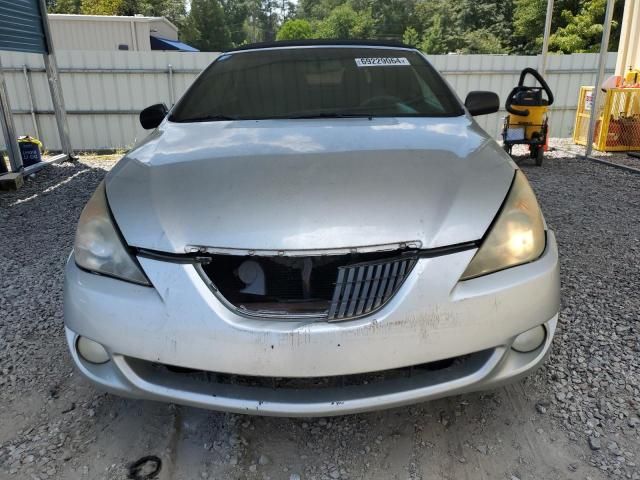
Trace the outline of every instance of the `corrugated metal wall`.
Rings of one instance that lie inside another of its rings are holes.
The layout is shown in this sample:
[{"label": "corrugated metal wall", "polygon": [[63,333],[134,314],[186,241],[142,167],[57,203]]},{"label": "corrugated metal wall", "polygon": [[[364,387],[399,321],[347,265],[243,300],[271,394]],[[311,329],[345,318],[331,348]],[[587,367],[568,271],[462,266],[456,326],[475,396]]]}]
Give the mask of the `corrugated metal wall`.
[{"label": "corrugated metal wall", "polygon": [[178,28],[162,17],[140,17],[56,14],[49,14],[48,18],[54,45],[57,50],[120,50],[118,45],[127,45],[129,51],[151,51],[150,34],[164,38],[178,40]]},{"label": "corrugated metal wall", "polygon": [[[77,150],[128,148],[148,133],[139,126],[138,114],[141,109],[153,103],[164,102],[169,105],[179,98],[200,71],[216,57],[216,53],[57,51],[58,66],[70,125],[72,146]],[[36,134],[31,114],[30,89],[36,114],[39,135],[49,149],[54,150],[60,148],[52,107],[41,57],[37,55],[1,52],[0,57],[5,68],[10,99],[15,115],[16,130],[20,134]],[[434,65],[442,72],[462,99],[471,90],[492,90],[498,92],[502,101],[517,82],[520,70],[525,67],[539,65],[537,56],[443,55],[429,57]],[[548,60],[548,82],[557,99],[551,110],[551,136],[566,137],[571,135],[580,85],[593,85],[597,66],[597,54],[551,55]],[[478,118],[479,122],[490,134],[498,136],[502,124],[503,113]],[[606,70],[611,73],[615,67],[616,53],[609,53]]]}]

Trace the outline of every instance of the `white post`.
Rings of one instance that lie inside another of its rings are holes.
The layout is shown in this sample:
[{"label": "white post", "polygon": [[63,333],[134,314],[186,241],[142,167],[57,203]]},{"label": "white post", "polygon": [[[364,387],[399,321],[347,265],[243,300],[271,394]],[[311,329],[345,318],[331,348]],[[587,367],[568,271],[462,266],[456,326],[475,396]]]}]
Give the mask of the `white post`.
[{"label": "white post", "polygon": [[168,64],[168,86],[169,92],[170,108],[171,106],[172,108],[175,103],[175,93],[174,89],[173,72],[173,66],[170,64]]},{"label": "white post", "polygon": [[540,73],[544,78],[546,71],[546,66],[547,60],[549,39],[551,31],[551,27],[553,14],[554,0],[548,0],[547,7],[543,40],[542,52],[541,57],[541,64],[539,68]]},{"label": "white post", "polygon": [[40,5],[44,35],[46,40],[47,52],[43,54],[43,57],[53,105],[59,134],[62,152],[70,158],[73,158],[73,151],[71,145],[69,134],[69,130],[63,96],[59,81],[58,70],[54,52],[53,44],[47,16],[47,10],[45,0],[40,0]]},{"label": "white post", "polygon": [[131,19],[130,23],[131,29],[132,43],[133,51],[138,51],[137,31],[136,30],[135,21]]},{"label": "white post", "polygon": [[36,138],[40,139],[40,134],[36,116],[35,107],[35,103],[31,86],[31,81],[27,65],[23,65],[23,73],[25,81],[25,87],[27,91],[27,95],[29,100],[30,110],[33,127]]},{"label": "white post", "polygon": [[8,96],[3,71],[0,63],[0,123],[7,148],[11,170],[13,172],[18,172],[22,170],[23,165],[20,150],[18,145]]},{"label": "white post", "polygon": [[599,56],[598,71],[594,87],[592,104],[585,153],[585,157],[591,156],[592,151],[595,126],[599,110],[599,103],[600,97],[599,93],[603,80],[606,63],[611,26],[615,0],[607,0],[607,4],[603,28],[603,33],[601,43]]},{"label": "white post", "polygon": [[624,4],[624,9],[616,66],[615,75],[624,76],[629,68],[640,68],[640,0],[626,0]]},{"label": "white post", "polygon": [[46,74],[49,86],[55,114],[57,127],[60,139],[62,152],[70,157],[74,157],[69,137],[69,130],[62,92],[59,83],[58,71],[55,57],[51,54],[44,54],[43,56],[46,70]]}]

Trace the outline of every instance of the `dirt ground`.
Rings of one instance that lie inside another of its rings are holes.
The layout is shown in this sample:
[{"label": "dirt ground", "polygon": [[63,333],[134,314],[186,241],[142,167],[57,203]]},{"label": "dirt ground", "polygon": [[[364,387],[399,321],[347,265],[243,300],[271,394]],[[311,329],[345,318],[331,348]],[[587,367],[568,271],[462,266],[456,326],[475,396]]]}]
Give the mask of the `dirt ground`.
[{"label": "dirt ground", "polygon": [[[0,195],[0,479],[112,479],[139,478],[180,479],[318,479],[475,479],[565,479],[640,478],[640,469],[635,464],[640,453],[638,373],[639,340],[638,263],[640,256],[640,176],[560,154],[551,154],[541,169],[522,164],[539,196],[548,222],[557,233],[562,256],[563,307],[553,353],[547,365],[524,381],[498,390],[461,396],[394,410],[322,419],[294,419],[241,416],[153,402],[123,399],[97,391],[73,370],[63,335],[62,300],[62,269],[72,244],[75,225],[82,207],[116,157],[84,158],[78,163],[48,167],[17,192]],[[148,455],[153,456],[132,472],[132,463]]]}]

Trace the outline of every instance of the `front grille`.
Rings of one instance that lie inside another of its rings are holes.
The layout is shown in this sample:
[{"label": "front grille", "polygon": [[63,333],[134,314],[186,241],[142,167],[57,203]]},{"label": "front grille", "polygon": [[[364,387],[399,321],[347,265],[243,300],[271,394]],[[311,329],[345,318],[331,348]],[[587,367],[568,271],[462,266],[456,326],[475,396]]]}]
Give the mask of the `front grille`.
[{"label": "front grille", "polygon": [[435,383],[447,381],[450,375],[454,377],[466,375],[478,370],[491,356],[494,350],[485,350],[478,352],[417,365],[357,374],[313,377],[272,377],[240,375],[178,367],[166,364],[145,361],[127,356],[127,363],[139,376],[152,383],[162,383],[174,378],[183,388],[188,380],[212,386],[228,386],[279,390],[314,391],[338,388],[372,386],[399,380],[417,378],[429,378]]},{"label": "front grille", "polygon": [[[264,376],[250,375],[259,371],[247,371],[248,375],[216,371],[213,364],[208,368],[191,369],[129,357],[119,357],[118,362],[129,381],[142,391],[180,403],[244,413],[296,416],[331,415],[399,405],[404,403],[438,397],[444,392],[464,386],[477,386],[503,356],[502,349],[490,349],[412,366],[352,373],[347,370],[342,374],[325,376],[327,372],[322,372],[323,357],[310,361],[305,352],[299,351],[293,356],[307,363],[307,367],[318,376],[310,377],[305,366],[291,369],[292,376],[270,376],[268,372],[263,372]],[[249,348],[245,354],[252,355]]]},{"label": "front grille", "polygon": [[319,317],[332,321],[346,320],[373,313],[380,308],[394,296],[417,262],[417,258],[413,251],[400,251],[299,257],[269,256],[212,255],[209,263],[200,267],[211,282],[213,288],[226,302],[244,314],[260,317],[291,319]]},{"label": "front grille", "polygon": [[339,268],[337,280],[328,314],[328,320],[339,320],[368,314],[378,309],[393,297],[418,260],[414,257],[374,262],[364,263]]}]

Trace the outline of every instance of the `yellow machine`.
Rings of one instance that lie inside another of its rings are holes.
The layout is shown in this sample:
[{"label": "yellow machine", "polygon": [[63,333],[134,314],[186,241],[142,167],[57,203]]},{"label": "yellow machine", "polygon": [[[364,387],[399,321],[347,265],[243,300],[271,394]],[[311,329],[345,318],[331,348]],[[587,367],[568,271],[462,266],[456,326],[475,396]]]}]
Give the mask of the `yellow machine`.
[{"label": "yellow machine", "polygon": [[625,86],[632,87],[636,87],[640,86],[640,69],[634,69],[630,68],[624,76],[624,80]]},{"label": "yellow machine", "polygon": [[[534,68],[526,68],[521,72],[518,85],[511,91],[505,103],[505,108],[509,114],[505,119],[504,127],[502,132],[504,149],[511,155],[513,145],[520,144],[529,145],[530,157],[535,159],[536,165],[541,166],[547,142],[548,126],[547,110],[554,100],[553,95],[546,82]],[[537,87],[525,86],[524,82],[527,75],[533,76],[541,86]],[[546,93],[546,99],[542,96]]]}]

